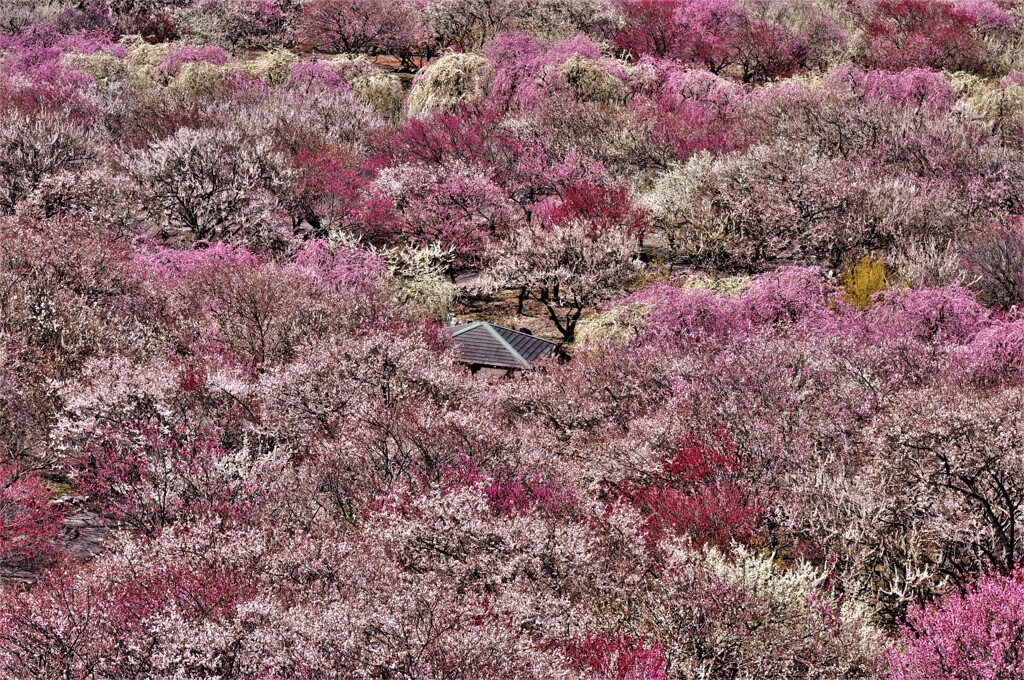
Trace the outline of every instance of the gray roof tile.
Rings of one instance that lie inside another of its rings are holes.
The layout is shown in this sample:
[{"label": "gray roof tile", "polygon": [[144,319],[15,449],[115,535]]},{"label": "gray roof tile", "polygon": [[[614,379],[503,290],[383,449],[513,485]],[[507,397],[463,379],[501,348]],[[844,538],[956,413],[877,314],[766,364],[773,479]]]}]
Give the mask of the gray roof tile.
[{"label": "gray roof tile", "polygon": [[470,364],[483,366],[516,369],[532,369],[535,363],[554,354],[557,348],[556,343],[525,333],[483,322],[456,325],[447,329],[459,349],[462,361]]}]

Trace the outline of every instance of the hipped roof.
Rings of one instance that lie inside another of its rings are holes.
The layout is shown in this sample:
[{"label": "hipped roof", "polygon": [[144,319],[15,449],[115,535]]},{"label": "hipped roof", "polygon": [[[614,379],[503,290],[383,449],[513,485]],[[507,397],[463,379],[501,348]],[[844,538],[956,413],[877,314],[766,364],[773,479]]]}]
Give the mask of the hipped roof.
[{"label": "hipped roof", "polygon": [[448,331],[459,348],[461,361],[471,364],[490,367],[531,370],[537,362],[554,354],[557,348],[556,343],[525,333],[484,322],[475,322],[450,327]]}]

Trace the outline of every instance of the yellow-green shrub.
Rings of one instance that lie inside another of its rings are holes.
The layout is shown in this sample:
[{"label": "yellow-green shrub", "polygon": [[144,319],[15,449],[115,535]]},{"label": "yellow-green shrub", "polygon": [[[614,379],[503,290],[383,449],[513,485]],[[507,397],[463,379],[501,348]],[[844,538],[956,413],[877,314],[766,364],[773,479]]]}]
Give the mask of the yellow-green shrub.
[{"label": "yellow-green shrub", "polygon": [[443,56],[418,77],[414,83],[408,98],[407,103],[409,114],[415,116],[424,115],[434,110],[451,108],[462,102],[472,102],[480,100],[486,95],[495,74],[494,67],[483,57],[473,54],[454,53]]},{"label": "yellow-green shrub", "polygon": [[150,45],[136,36],[127,36],[121,40],[128,48],[127,66],[129,77],[138,84],[143,86],[164,83],[165,76],[160,67],[169,52],[169,43]]},{"label": "yellow-green shrub", "polygon": [[128,74],[128,69],[123,59],[112,54],[101,51],[89,54],[68,53],[64,58],[64,64],[77,69],[90,76],[98,83],[103,84],[123,79]]},{"label": "yellow-green shrub", "polygon": [[859,309],[865,309],[871,305],[873,297],[876,293],[889,289],[890,273],[884,264],[870,256],[865,256],[846,268],[840,279],[840,283],[844,291],[848,302]]},{"label": "yellow-green shrub", "polygon": [[204,94],[212,94],[224,86],[227,72],[223,67],[203,62],[189,62],[182,65],[180,70],[169,84],[169,88],[192,96]]},{"label": "yellow-green shrub", "polygon": [[241,70],[250,76],[261,79],[271,85],[279,85],[285,82],[289,76],[291,67],[299,59],[296,55],[286,49],[279,49],[267,53],[255,59],[242,62],[240,66]]},{"label": "yellow-green shrub", "polygon": [[583,319],[579,322],[576,332],[575,345],[580,346],[592,345],[604,342],[619,343],[634,335],[643,324],[650,312],[650,308],[644,305],[632,304],[626,304],[588,318]]},{"label": "yellow-green shrub", "polygon": [[354,78],[350,84],[354,93],[358,99],[380,113],[391,118],[397,118],[400,114],[404,96],[402,85],[398,78],[389,74],[373,74]]},{"label": "yellow-green shrub", "polygon": [[562,76],[572,89],[575,96],[578,100],[602,103],[619,103],[625,100],[627,92],[624,83],[599,62],[575,55],[554,69]]}]

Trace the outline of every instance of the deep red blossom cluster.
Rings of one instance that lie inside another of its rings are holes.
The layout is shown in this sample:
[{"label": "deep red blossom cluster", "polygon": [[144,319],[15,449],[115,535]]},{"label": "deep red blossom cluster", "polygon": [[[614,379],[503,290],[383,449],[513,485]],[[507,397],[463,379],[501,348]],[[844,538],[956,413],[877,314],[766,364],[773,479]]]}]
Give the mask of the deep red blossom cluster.
[{"label": "deep red blossom cluster", "polygon": [[722,428],[713,432],[713,445],[695,441],[692,435],[685,436],[672,456],[663,463],[661,474],[653,483],[632,485],[628,481],[618,491],[646,517],[645,530],[649,544],[656,545],[668,533],[678,533],[701,545],[710,544],[727,550],[734,542],[748,542],[762,518],[760,506],[769,502],[770,498],[758,498],[744,488],[735,447]]}]

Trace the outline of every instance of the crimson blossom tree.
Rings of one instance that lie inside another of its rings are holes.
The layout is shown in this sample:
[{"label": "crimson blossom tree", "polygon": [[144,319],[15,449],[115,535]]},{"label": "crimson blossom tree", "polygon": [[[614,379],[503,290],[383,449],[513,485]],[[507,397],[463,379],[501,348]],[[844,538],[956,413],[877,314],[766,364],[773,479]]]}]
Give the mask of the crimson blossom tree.
[{"label": "crimson blossom tree", "polygon": [[675,48],[681,37],[681,31],[673,16],[675,11],[680,4],[680,0],[621,0],[618,4],[624,18],[622,24],[617,27],[612,41],[615,47],[636,57],[645,54],[650,54],[660,57],[668,56]]},{"label": "crimson blossom tree", "polygon": [[19,475],[14,464],[0,465],[0,577],[7,570],[25,570],[48,566],[60,554],[57,542],[61,532],[61,515],[51,504],[49,495],[38,478],[31,475]]},{"label": "crimson blossom tree", "polygon": [[740,466],[735,445],[721,427],[715,430],[711,444],[701,441],[691,433],[685,437],[671,457],[664,461],[659,479],[648,484],[624,485],[620,492],[646,516],[647,539],[653,544],[673,533],[689,536],[697,545],[710,544],[727,550],[733,542],[742,542],[750,539],[762,513],[759,503],[745,485],[737,479]]},{"label": "crimson blossom tree", "polygon": [[424,41],[425,35],[415,3],[405,0],[314,0],[303,6],[298,19],[298,36],[300,40],[319,50],[326,52],[375,55],[386,54],[397,55],[407,60]]},{"label": "crimson blossom tree", "polygon": [[578,666],[596,673],[598,677],[604,680],[666,680],[665,665],[661,650],[657,645],[646,644],[643,640],[624,635],[614,635],[603,633],[591,633],[571,642],[567,646],[568,657]]},{"label": "crimson blossom tree", "polygon": [[947,0],[875,0],[863,6],[867,8],[865,34],[866,41],[864,60],[871,67],[896,71],[911,67],[926,67],[987,73],[995,67],[986,51],[986,43],[1014,33],[1016,29],[1011,15],[993,2],[951,2]]},{"label": "crimson blossom tree", "polygon": [[845,40],[845,36],[823,13],[798,0],[756,0],[752,2],[738,2],[734,0],[685,0],[673,16],[680,27],[681,37],[675,56],[700,63],[716,73],[728,68],[738,69],[742,82],[760,82],[790,75],[799,70],[824,64],[830,51]]}]

